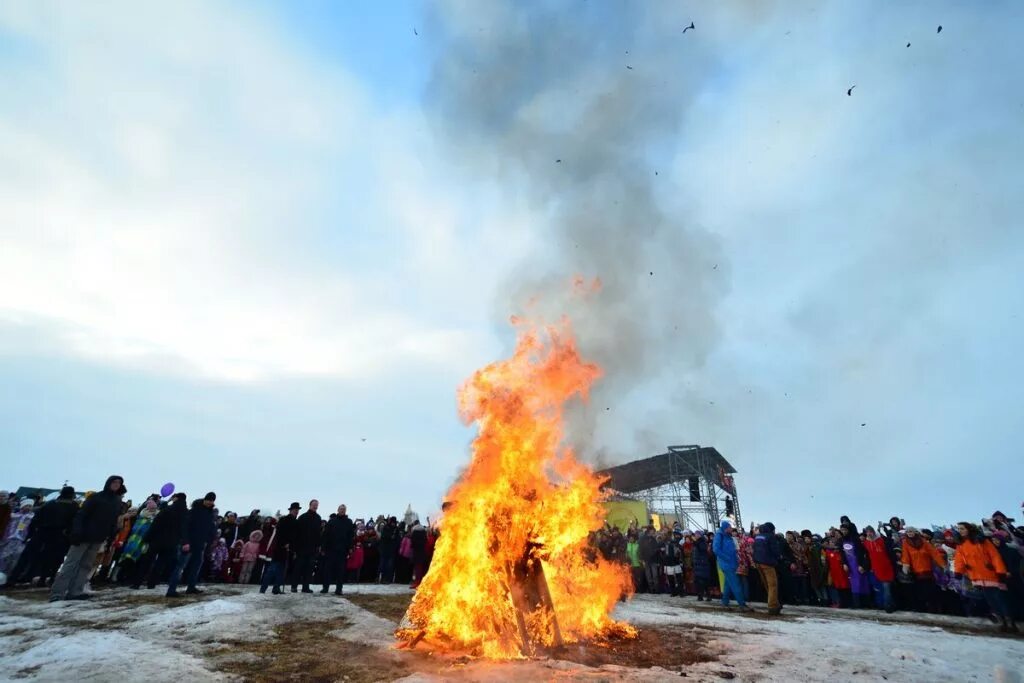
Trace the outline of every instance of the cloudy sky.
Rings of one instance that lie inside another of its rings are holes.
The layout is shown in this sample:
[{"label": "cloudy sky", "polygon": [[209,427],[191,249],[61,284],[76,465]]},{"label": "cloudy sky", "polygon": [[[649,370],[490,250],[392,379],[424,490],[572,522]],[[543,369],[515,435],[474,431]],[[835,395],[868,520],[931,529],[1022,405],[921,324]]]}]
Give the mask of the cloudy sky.
[{"label": "cloudy sky", "polygon": [[[0,1],[0,420],[3,485],[96,487],[113,471],[140,497],[170,480],[193,496],[214,488],[224,509],[283,508],[293,499],[349,504],[356,515],[434,509],[467,455],[472,432],[455,415],[455,389],[473,369],[508,352],[513,339],[506,318],[528,306],[576,320],[582,348],[606,368],[606,381],[574,415],[570,437],[591,461],[622,463],[682,442],[714,445],[735,465],[744,519],[817,529],[846,513],[862,524],[897,513],[920,525],[1018,510],[1023,477],[1024,295],[1024,45],[1016,35],[1024,13],[1021,3],[632,3],[191,3],[21,3]],[[565,284],[579,273],[605,281],[601,295],[586,305],[567,301]]]}]

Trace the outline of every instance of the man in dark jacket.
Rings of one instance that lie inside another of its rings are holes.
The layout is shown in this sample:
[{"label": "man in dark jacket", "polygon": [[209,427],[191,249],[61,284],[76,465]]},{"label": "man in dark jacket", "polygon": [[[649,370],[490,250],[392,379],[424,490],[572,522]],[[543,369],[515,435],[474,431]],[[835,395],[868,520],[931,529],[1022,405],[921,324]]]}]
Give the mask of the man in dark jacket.
[{"label": "man in dark jacket", "polygon": [[390,583],[394,582],[395,563],[400,540],[397,518],[391,515],[387,520],[381,530],[379,546],[380,560],[379,583]]},{"label": "man in dark jacket", "polygon": [[69,535],[70,549],[51,587],[50,602],[66,599],[89,599],[84,590],[94,568],[98,554],[106,541],[114,536],[122,498],[126,490],[122,477],[114,475],[107,478],[102,490],[89,497],[73,518]]},{"label": "man in dark jacket", "polygon": [[[330,519],[324,531],[322,548],[323,560],[323,580],[322,593],[327,593],[332,580],[336,583],[335,595],[343,595],[343,582],[346,569],[346,563],[354,537],[354,524],[346,514],[347,509],[344,504],[339,506],[337,514]],[[397,523],[395,527],[397,533]]]},{"label": "man in dark jacket", "polygon": [[318,513],[318,501],[315,499],[310,501],[308,510],[297,518],[297,530],[294,549],[296,557],[292,575],[292,581],[291,592],[297,592],[299,582],[303,584],[302,593],[312,593],[309,584],[310,578],[315,560],[319,552],[322,527],[322,520]]},{"label": "man in dark jacket", "polygon": [[282,593],[281,586],[285,572],[286,565],[293,550],[298,531],[298,513],[302,506],[297,502],[293,502],[289,508],[289,513],[278,520],[274,534],[274,541],[270,563],[264,569],[260,590],[264,594],[273,581],[273,595]]},{"label": "man in dark jacket", "polygon": [[39,576],[41,586],[54,576],[69,547],[68,538],[74,518],[78,510],[74,487],[66,486],[61,489],[58,499],[45,504],[34,516],[29,526],[27,543],[17,565],[8,580],[13,584],[32,581],[34,577]]},{"label": "man in dark jacket", "polygon": [[170,504],[160,511],[147,531],[145,538],[147,549],[136,566],[131,587],[137,590],[145,579],[148,589],[154,589],[156,584],[162,581],[177,564],[180,543],[186,536],[188,513],[186,502],[188,496],[183,492],[178,492],[171,497]]},{"label": "man in dark jacket", "polygon": [[759,526],[754,542],[753,558],[768,594],[768,613],[775,616],[781,612],[781,606],[778,596],[778,578],[776,570],[781,554],[779,543],[775,533],[775,527],[770,521]]},{"label": "man in dark jacket", "polygon": [[194,501],[187,517],[185,535],[181,542],[181,552],[177,564],[168,581],[167,597],[178,597],[177,588],[179,581],[184,580],[187,584],[186,594],[197,594],[202,592],[196,586],[207,546],[213,539],[216,533],[214,506],[216,498],[215,492],[208,492],[204,499]]},{"label": "man in dark jacket", "polygon": [[660,593],[660,566],[658,561],[659,555],[659,544],[652,526],[647,526],[639,538],[639,555],[644,568],[644,573],[647,593]]}]

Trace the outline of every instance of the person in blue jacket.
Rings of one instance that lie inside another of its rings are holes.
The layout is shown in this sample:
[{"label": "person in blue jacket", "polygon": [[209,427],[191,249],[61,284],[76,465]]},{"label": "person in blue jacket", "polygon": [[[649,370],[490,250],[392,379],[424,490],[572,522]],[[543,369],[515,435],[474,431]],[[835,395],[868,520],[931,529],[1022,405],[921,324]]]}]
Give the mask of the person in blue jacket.
[{"label": "person in blue jacket", "polygon": [[768,615],[778,615],[781,611],[781,604],[778,597],[778,584],[777,567],[781,555],[774,524],[767,522],[758,527],[754,542],[753,557],[768,594]]},{"label": "person in blue jacket", "polygon": [[723,520],[713,538],[712,549],[717,561],[718,568],[722,571],[724,579],[721,600],[722,606],[729,607],[730,596],[735,597],[737,603],[741,609],[748,610],[744,594],[736,571],[738,567],[738,553],[731,523],[727,520]]}]

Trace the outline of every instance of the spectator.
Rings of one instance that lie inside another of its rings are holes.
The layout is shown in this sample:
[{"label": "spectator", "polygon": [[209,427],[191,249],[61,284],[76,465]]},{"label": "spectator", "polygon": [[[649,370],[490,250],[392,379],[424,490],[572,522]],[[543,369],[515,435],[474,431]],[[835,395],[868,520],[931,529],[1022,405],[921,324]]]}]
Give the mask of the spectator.
[{"label": "spectator", "polygon": [[891,558],[891,550],[888,538],[879,536],[874,528],[869,525],[864,530],[866,539],[863,544],[869,557],[871,572],[869,577],[875,597],[875,604],[889,613],[894,612],[892,589],[892,585],[895,578],[895,570]]},{"label": "spectator", "polygon": [[89,599],[90,595],[84,591],[90,577],[98,555],[103,546],[115,533],[122,498],[127,490],[121,477],[113,474],[106,481],[101,491],[89,497],[73,519],[69,540],[71,546],[51,587],[50,602],[67,599],[76,600]]},{"label": "spectator", "polygon": [[[329,520],[323,534],[323,542],[322,593],[327,593],[332,582],[336,584],[335,595],[342,595],[345,574],[347,569],[347,560],[354,538],[354,526],[351,520],[347,515],[347,507],[343,504],[338,507],[337,513]],[[397,523],[395,527],[397,533]]]},{"label": "spectator", "polygon": [[297,514],[301,508],[299,502],[294,502],[290,505],[288,514],[280,519],[271,535],[268,545],[269,557],[269,563],[264,570],[261,583],[260,592],[265,593],[268,587],[273,583],[272,593],[276,595],[283,592],[281,588],[287,563],[298,532]]},{"label": "spectator", "polygon": [[734,536],[735,532],[729,520],[723,520],[713,539],[712,549],[717,559],[717,564],[723,575],[723,586],[721,600],[722,606],[729,607],[730,596],[735,598],[737,603],[742,610],[749,610],[746,604],[745,596],[736,572],[739,565],[739,554]]},{"label": "spectator", "polygon": [[768,615],[780,615],[782,607],[778,595],[778,577],[776,569],[780,559],[779,543],[775,533],[775,526],[770,522],[766,522],[759,527],[754,542],[753,557],[768,595]]},{"label": "spectator", "polygon": [[916,527],[906,527],[906,537],[902,544],[901,560],[904,571],[908,576],[913,578],[913,593],[915,609],[922,612],[934,610],[935,605],[935,596],[936,586],[933,571],[933,566],[946,567],[946,558],[927,542]]},{"label": "spectator", "polygon": [[1000,629],[1003,633],[1019,632],[1006,600],[1003,582],[1007,576],[1007,569],[996,547],[984,537],[976,525],[966,522],[961,522],[957,525],[962,541],[957,550],[955,558],[955,572],[959,575],[966,575],[976,587],[980,589],[994,616],[1001,620]]},{"label": "spectator", "polygon": [[73,520],[78,510],[73,487],[65,486],[61,490],[56,500],[46,503],[35,515],[29,528],[29,539],[13,574],[9,579],[10,583],[30,582],[37,576],[40,580],[40,585],[44,585],[54,577],[68,549],[68,538]]},{"label": "spectator", "polygon": [[170,598],[180,597],[176,590],[180,580],[184,580],[187,586],[185,594],[197,594],[203,592],[196,586],[201,570],[207,545],[214,539],[216,532],[214,521],[214,506],[217,495],[213,492],[208,492],[203,499],[193,501],[187,516],[185,535],[180,546],[181,551],[177,565],[170,575],[166,596]]},{"label": "spectator", "polygon": [[263,536],[263,532],[258,529],[251,531],[249,536],[249,540],[244,544],[241,555],[241,566],[238,578],[238,582],[242,584],[249,583],[260,552],[260,542]]},{"label": "spectator", "polygon": [[314,499],[310,501],[308,510],[297,518],[296,532],[294,544],[295,560],[291,589],[293,593],[297,592],[298,585],[301,581],[303,593],[313,593],[309,585],[315,559],[319,553],[322,520],[318,513],[318,501]]}]

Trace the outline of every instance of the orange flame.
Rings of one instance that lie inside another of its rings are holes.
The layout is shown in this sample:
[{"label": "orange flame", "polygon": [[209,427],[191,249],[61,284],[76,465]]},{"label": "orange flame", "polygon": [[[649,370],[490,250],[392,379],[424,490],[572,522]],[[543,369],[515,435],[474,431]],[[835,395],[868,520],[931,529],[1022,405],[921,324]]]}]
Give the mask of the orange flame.
[{"label": "orange flame", "polygon": [[[588,544],[588,536],[603,523],[601,479],[561,444],[563,405],[575,396],[585,400],[590,386],[602,374],[598,366],[580,359],[568,321],[556,326],[539,327],[515,318],[519,341],[512,357],[481,368],[459,389],[458,400],[462,420],[478,424],[470,466],[447,495],[451,504],[444,517],[429,572],[423,580],[406,615],[411,627],[398,631],[397,636],[408,641],[418,636],[492,658],[516,658],[528,653],[533,645],[549,646],[612,633],[636,635],[631,626],[614,622],[609,615],[619,598],[632,590],[628,568],[605,561]],[[521,588],[523,571],[546,578],[549,601]]]}]

